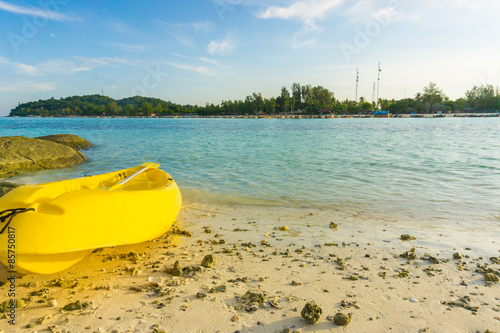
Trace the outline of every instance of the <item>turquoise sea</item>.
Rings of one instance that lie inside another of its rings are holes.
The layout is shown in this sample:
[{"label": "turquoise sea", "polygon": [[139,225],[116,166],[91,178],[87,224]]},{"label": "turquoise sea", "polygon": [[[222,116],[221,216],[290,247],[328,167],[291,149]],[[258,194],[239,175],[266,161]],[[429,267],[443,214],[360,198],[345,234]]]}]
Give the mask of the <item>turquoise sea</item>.
[{"label": "turquoise sea", "polygon": [[0,118],[0,136],[21,135],[31,137],[62,133],[76,134],[94,143],[96,147],[82,152],[89,158],[89,163],[65,169],[45,171],[10,179],[20,183],[38,183],[101,173],[137,165],[147,161],[162,163],[160,167],[172,175],[179,185],[186,200],[211,200],[231,204],[249,204],[310,207],[325,209],[349,210],[400,221],[437,221],[472,225],[489,223],[493,226],[500,227],[500,118],[338,119],[113,119],[79,118]]}]

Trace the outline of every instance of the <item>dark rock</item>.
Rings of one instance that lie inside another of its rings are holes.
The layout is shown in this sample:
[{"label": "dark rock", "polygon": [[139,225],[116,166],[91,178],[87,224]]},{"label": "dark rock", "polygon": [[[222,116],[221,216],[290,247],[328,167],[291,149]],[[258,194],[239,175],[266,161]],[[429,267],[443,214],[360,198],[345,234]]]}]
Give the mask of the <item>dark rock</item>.
[{"label": "dark rock", "polygon": [[9,182],[0,182],[0,197],[4,195],[10,191],[11,190],[19,186],[21,186],[20,185]]},{"label": "dark rock", "polygon": [[175,276],[182,276],[183,274],[182,268],[181,267],[179,261],[176,261],[174,264],[171,274]]},{"label": "dark rock", "polygon": [[411,260],[415,260],[417,259],[417,255],[416,252],[408,251],[406,251],[406,252],[399,255],[399,257],[405,258]]},{"label": "dark rock", "polygon": [[499,277],[492,273],[488,273],[484,274],[484,277],[485,281],[494,282],[499,282]]},{"label": "dark rock", "polygon": [[204,257],[201,263],[201,266],[208,268],[213,268],[213,267],[215,263],[215,257],[213,254],[209,254]]},{"label": "dark rock", "polygon": [[334,317],[334,322],[336,325],[345,326],[349,324],[351,320],[351,316],[350,315],[346,315],[342,313],[337,313]]},{"label": "dark rock", "polygon": [[70,147],[76,150],[86,149],[95,146],[86,140],[78,136],[70,134],[56,134],[54,135],[50,135],[38,137],[36,138],[54,142]]},{"label": "dark rock", "polygon": [[166,333],[166,331],[162,329],[156,328],[154,328],[153,331],[153,333]]},{"label": "dark rock", "polygon": [[261,305],[265,302],[266,298],[265,293],[253,292],[249,290],[244,294],[244,295],[240,297],[239,301],[243,303],[247,303],[249,304],[253,303],[257,303]]},{"label": "dark rock", "polygon": [[414,240],[417,238],[408,234],[402,234],[401,236],[401,240],[410,241],[410,240]]},{"label": "dark rock", "polygon": [[471,311],[476,314],[479,309],[479,307],[470,305],[470,300],[471,302],[470,296],[467,295],[463,297],[458,299],[457,301],[453,301],[443,302],[441,303],[452,307],[461,307]]},{"label": "dark rock", "polygon": [[0,178],[5,178],[30,172],[39,170],[66,167],[82,163],[87,161],[86,157],[81,153],[69,147],[53,142],[47,140],[27,138],[20,136],[12,137],[0,137]]},{"label": "dark rock", "polygon": [[91,305],[93,303],[89,302],[85,302],[81,303],[80,301],[75,301],[77,302],[66,304],[63,308],[63,310],[67,311],[71,311],[85,309]]},{"label": "dark rock", "polygon": [[200,299],[205,298],[207,297],[207,293],[202,292],[198,292],[196,295],[197,298]]},{"label": "dark rock", "polygon": [[27,304],[22,300],[20,299],[9,299],[0,304],[0,313],[9,313],[13,308],[17,309],[26,307]]},{"label": "dark rock", "polygon": [[303,317],[306,322],[306,323],[313,324],[318,321],[322,313],[322,310],[315,302],[311,301],[313,302],[308,302],[304,307],[301,312],[301,316]]},{"label": "dark rock", "polygon": [[221,285],[210,289],[209,292],[210,293],[222,293],[227,291],[227,286],[224,284],[225,285]]}]

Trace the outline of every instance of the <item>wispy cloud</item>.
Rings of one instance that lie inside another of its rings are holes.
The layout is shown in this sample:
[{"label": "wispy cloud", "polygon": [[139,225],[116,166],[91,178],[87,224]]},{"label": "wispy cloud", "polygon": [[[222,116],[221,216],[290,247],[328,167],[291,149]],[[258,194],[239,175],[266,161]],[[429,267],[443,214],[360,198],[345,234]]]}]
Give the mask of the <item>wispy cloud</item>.
[{"label": "wispy cloud", "polygon": [[217,60],[205,57],[196,57],[188,56],[176,53],[169,52],[170,55],[175,57],[178,58],[194,62],[201,62],[207,64],[212,65],[216,67],[223,68],[225,67],[218,61]]},{"label": "wispy cloud", "polygon": [[149,47],[145,45],[132,44],[120,43],[113,43],[112,45],[115,47],[120,49],[124,51],[133,52],[140,52],[148,50]]},{"label": "wispy cloud", "polygon": [[176,39],[184,45],[190,47],[194,47],[194,39],[196,35],[201,34],[207,34],[215,29],[214,25],[209,21],[202,21],[187,23],[177,24],[169,23],[162,21],[158,21],[162,26],[166,28],[167,33]]},{"label": "wispy cloud", "polygon": [[114,20],[115,21],[109,21],[105,23],[106,26],[112,30],[117,32],[125,34],[129,34],[133,32],[134,30],[132,27],[123,22]]},{"label": "wispy cloud", "polygon": [[19,63],[10,63],[16,70],[19,73],[27,74],[31,76],[37,76],[39,71],[37,67],[30,65]]},{"label": "wispy cloud", "polygon": [[317,40],[317,37],[323,30],[318,26],[316,22],[324,19],[327,13],[343,4],[345,0],[313,0],[309,1],[297,1],[288,6],[272,6],[256,14],[257,17],[263,19],[282,19],[286,20],[290,19],[302,21],[302,28],[293,36],[291,45],[293,49],[297,49],[315,44]]},{"label": "wispy cloud", "polygon": [[33,91],[50,91],[56,89],[56,82],[43,82],[23,81],[20,82],[16,82],[7,84],[0,84],[0,92],[17,92],[22,91],[20,92]]},{"label": "wispy cloud", "polygon": [[212,55],[222,55],[220,56],[226,55],[230,53],[234,50],[237,45],[237,42],[235,38],[230,34],[228,34],[223,40],[219,41],[211,41],[209,45],[207,47],[207,51]]},{"label": "wispy cloud", "polygon": [[297,1],[288,7],[276,6],[272,6],[257,14],[257,17],[264,19],[276,18],[283,19],[292,19],[311,20],[324,18],[327,12],[338,6],[344,2],[344,0],[312,0],[310,1]]},{"label": "wispy cloud", "polygon": [[9,3],[4,1],[0,1],[0,9],[17,15],[25,15],[39,17],[57,21],[66,21],[77,20],[78,18],[66,15],[59,12],[41,8],[35,7],[26,7],[14,4]]},{"label": "wispy cloud", "polygon": [[115,58],[105,57],[75,57],[73,58],[81,62],[81,66],[84,66],[90,69],[94,69],[94,68],[110,66],[125,65],[137,66],[141,64],[139,61],[132,61],[125,58],[113,57]]},{"label": "wispy cloud", "polygon": [[196,58],[205,63],[213,65],[220,68],[221,68],[225,67],[222,65],[217,61],[213,59],[210,59],[205,57]]},{"label": "wispy cloud", "polygon": [[22,64],[24,63],[11,62],[4,58],[0,58],[0,63],[4,63],[14,69],[18,74],[22,74],[30,76],[65,75],[69,75],[84,71],[88,71],[96,68],[109,66],[128,65],[138,65],[138,63],[122,58],[114,58],[100,57],[96,58],[74,57],[74,60],[60,59],[53,59],[36,65]]},{"label": "wispy cloud", "polygon": [[395,1],[359,0],[355,2],[346,3],[345,14],[347,21],[345,25],[357,24],[373,20],[374,17],[379,17],[385,13],[391,12],[391,22],[402,22],[422,24],[447,25],[461,25],[470,22],[477,22],[477,18],[473,13],[479,13],[484,16],[484,8],[488,8],[490,13],[497,13],[500,9],[500,3],[496,0],[485,0],[480,2],[472,0],[442,0],[438,1],[432,0],[407,1],[401,0]]},{"label": "wispy cloud", "polygon": [[168,63],[170,66],[181,69],[195,72],[204,75],[212,76],[216,74],[216,71],[206,66],[194,66],[189,64],[181,63]]},{"label": "wispy cloud", "polygon": [[322,29],[317,26],[314,20],[305,20],[302,27],[293,37],[292,42],[292,48],[297,49],[308,46],[312,45],[317,42],[316,36],[322,32]]},{"label": "wispy cloud", "polygon": [[217,60],[205,57],[193,57],[175,53],[168,53],[174,57],[179,59],[165,63],[168,65],[176,68],[185,70],[197,73],[206,76],[215,76],[225,72],[228,73],[228,68],[227,68],[219,62]]}]

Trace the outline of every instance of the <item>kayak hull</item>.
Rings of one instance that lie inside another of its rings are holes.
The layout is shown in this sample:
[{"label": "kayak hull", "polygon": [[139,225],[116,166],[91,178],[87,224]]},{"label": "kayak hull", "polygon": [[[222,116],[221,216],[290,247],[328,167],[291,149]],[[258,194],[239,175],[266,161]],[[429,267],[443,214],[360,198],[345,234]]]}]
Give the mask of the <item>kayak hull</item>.
[{"label": "kayak hull", "polygon": [[181,194],[175,182],[166,172],[156,168],[149,169],[134,178],[118,189],[108,190],[115,184],[138,171],[141,166],[100,175],[31,186],[22,186],[13,190],[0,199],[0,211],[15,208],[33,208],[34,211],[25,212],[15,216],[7,229],[0,236],[0,259],[7,267],[9,256],[8,245],[14,245],[16,270],[25,273],[49,274],[66,269],[82,259],[93,250],[98,248],[139,243],[156,238],[168,231],[178,215],[182,202]]}]

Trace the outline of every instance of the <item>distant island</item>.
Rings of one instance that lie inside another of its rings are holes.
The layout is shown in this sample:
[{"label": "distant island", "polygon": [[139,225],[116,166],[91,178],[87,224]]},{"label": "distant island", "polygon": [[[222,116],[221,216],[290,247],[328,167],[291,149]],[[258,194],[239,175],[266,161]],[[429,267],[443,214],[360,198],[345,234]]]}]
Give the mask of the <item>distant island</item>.
[{"label": "distant island", "polygon": [[242,100],[226,100],[217,105],[207,103],[205,106],[191,105],[181,105],[155,98],[136,96],[118,100],[102,95],[75,96],[58,99],[54,98],[22,103],[11,110],[9,116],[14,117],[39,116],[44,117],[94,116],[123,116],[127,117],[142,116],[157,116],[155,117],[182,115],[214,116],[233,115],[336,115],[373,115],[375,111],[384,110],[394,115],[415,114],[441,114],[455,112],[478,113],[498,113],[500,109],[500,95],[498,89],[490,85],[475,86],[465,93],[465,97],[455,100],[451,100],[432,82],[412,98],[407,98],[398,100],[380,99],[376,102],[368,102],[363,96],[357,101],[347,99],[343,101],[336,99],[333,92],[321,86],[301,85],[297,83],[293,83],[290,90],[283,86],[279,97],[264,98],[261,93],[253,93]]}]

